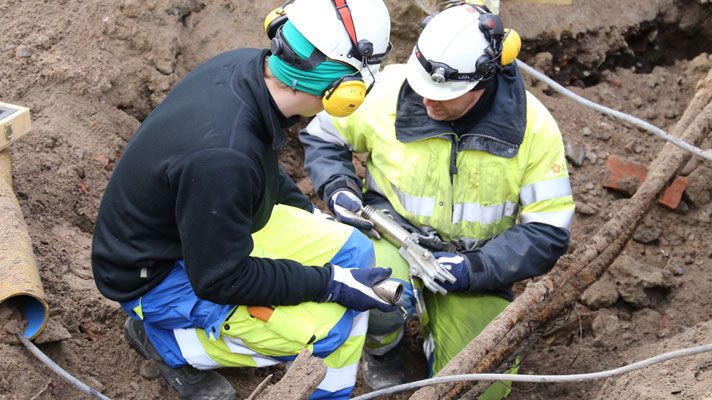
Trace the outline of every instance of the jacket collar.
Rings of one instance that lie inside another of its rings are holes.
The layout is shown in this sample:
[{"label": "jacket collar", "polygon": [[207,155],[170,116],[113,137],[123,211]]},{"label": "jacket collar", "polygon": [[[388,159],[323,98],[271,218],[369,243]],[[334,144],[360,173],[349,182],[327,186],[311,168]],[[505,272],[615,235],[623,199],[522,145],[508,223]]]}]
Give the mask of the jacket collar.
[{"label": "jacket collar", "polygon": [[[499,156],[509,158],[515,157],[522,142],[526,128],[526,93],[518,68],[513,64],[504,68],[496,77],[496,91],[490,110],[470,128],[460,131],[460,139],[458,150],[480,150]],[[401,87],[398,98],[395,126],[396,137],[399,141],[407,143],[439,136],[454,136],[453,129],[448,122],[440,121],[435,121],[429,118],[421,96],[414,92],[406,80]]]},{"label": "jacket collar", "polygon": [[283,115],[277,106],[269,91],[265,81],[264,70],[265,59],[269,54],[269,50],[265,49],[256,54],[254,58],[246,65],[243,71],[237,71],[235,78],[236,79],[235,86],[239,95],[245,99],[247,105],[251,107],[254,114],[263,123],[263,133],[267,138],[271,140],[273,149],[277,150],[284,146],[286,142],[286,137],[283,129],[292,126],[299,118],[288,118]]}]

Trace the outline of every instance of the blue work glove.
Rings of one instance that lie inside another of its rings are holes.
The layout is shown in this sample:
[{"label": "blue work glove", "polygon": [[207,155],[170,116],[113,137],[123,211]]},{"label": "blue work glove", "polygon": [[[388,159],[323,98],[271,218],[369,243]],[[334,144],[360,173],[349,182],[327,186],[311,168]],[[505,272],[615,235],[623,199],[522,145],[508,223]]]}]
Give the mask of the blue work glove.
[{"label": "blue work glove", "polygon": [[442,266],[453,274],[457,279],[453,284],[448,281],[442,282],[438,281],[439,284],[449,292],[456,292],[467,291],[469,288],[469,277],[470,263],[466,256],[460,254],[448,252],[436,252],[432,254]]},{"label": "blue work glove", "polygon": [[388,312],[396,310],[399,306],[390,304],[379,298],[372,289],[372,286],[388,278],[391,274],[392,270],[389,268],[355,268],[351,269],[347,268],[343,268],[336,265],[331,265],[332,269],[331,277],[321,300],[323,302],[335,302],[345,307],[359,311],[366,311],[373,308],[376,308],[384,312]]},{"label": "blue work glove", "polygon": [[348,190],[339,190],[330,196],[329,207],[334,213],[338,221],[355,227],[366,232],[370,236],[378,237],[374,228],[374,224],[361,216],[361,211],[363,207],[362,200],[355,194]]}]

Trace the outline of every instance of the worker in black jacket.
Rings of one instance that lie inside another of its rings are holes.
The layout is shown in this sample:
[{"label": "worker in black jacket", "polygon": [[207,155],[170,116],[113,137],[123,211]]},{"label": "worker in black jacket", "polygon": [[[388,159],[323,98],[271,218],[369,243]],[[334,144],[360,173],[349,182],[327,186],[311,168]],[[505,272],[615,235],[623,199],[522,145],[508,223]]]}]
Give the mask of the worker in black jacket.
[{"label": "worker in black jacket", "polygon": [[323,109],[335,115],[347,115],[360,105],[384,55],[389,49],[390,18],[382,0],[359,1],[296,0],[270,14],[265,26],[272,40],[272,50],[242,49],[223,53],[197,67],[175,86],[162,103],[146,119],[126,147],[106,189],[97,218],[92,249],[92,264],[97,287],[105,297],[119,302],[130,317],[123,327],[130,344],[146,358],[154,358],[167,382],[186,399],[233,399],[236,391],[221,375],[207,370],[222,367],[271,365],[293,359],[304,348],[325,359],[329,372],[312,397],[317,398],[347,398],[352,390],[364,338],[369,308],[390,311],[396,308],[377,297],[370,287],[391,275],[388,269],[374,268],[374,251],[368,239],[357,230],[319,215],[278,163],[277,154],[286,141],[283,131],[300,116],[311,116]]}]

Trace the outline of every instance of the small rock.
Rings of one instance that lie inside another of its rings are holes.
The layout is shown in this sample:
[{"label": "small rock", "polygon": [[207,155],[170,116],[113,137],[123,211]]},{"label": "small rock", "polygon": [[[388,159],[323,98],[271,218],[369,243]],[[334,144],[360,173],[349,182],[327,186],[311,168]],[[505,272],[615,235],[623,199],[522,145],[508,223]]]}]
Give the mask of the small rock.
[{"label": "small rock", "polygon": [[586,127],[585,127],[581,129],[581,133],[583,136],[587,136],[591,135],[592,132],[590,128]]},{"label": "small rock", "polygon": [[144,360],[141,365],[139,372],[142,377],[148,380],[155,380],[160,376],[160,372],[154,360]]},{"label": "small rock", "polygon": [[589,182],[584,185],[586,186],[584,186],[587,191],[591,191],[594,190],[595,186],[593,182]]},{"label": "small rock", "polygon": [[611,137],[612,136],[610,132],[606,131],[602,131],[598,130],[594,135],[595,138],[604,141],[608,141]]},{"label": "small rock", "polygon": [[667,109],[664,114],[667,119],[674,119],[678,117],[678,112],[675,110],[671,108],[667,108]]},{"label": "small rock", "polygon": [[637,108],[639,108],[643,105],[643,101],[642,98],[638,97],[636,97],[631,100],[631,101],[633,105]]},{"label": "small rock", "polygon": [[585,157],[591,164],[595,164],[598,159],[598,157],[595,152],[591,151],[587,151]]},{"label": "small rock", "polygon": [[633,236],[633,240],[639,243],[646,244],[656,243],[659,239],[661,234],[660,230],[656,228],[650,227],[641,226],[634,232]]},{"label": "small rock", "polygon": [[698,156],[694,155],[688,160],[688,161],[682,169],[680,170],[679,175],[686,176],[687,176],[691,173],[697,168],[699,164],[699,160]]},{"label": "small rock", "polygon": [[576,212],[582,215],[591,216],[589,215],[594,215],[598,212],[597,208],[588,203],[584,202],[580,203],[576,203]]},{"label": "small rock", "polygon": [[642,153],[644,149],[643,148],[641,145],[635,145],[634,147],[634,151],[637,155],[638,154]]},{"label": "small rock", "polygon": [[612,305],[617,301],[619,296],[615,284],[609,274],[604,274],[599,280],[595,282],[588,288],[584,292],[581,296],[581,302],[593,309],[598,309],[608,307]]},{"label": "small rock", "polygon": [[674,276],[680,276],[684,275],[684,268],[678,264],[679,263],[673,261],[670,266],[672,272]]},{"label": "small rock", "polygon": [[33,54],[32,50],[26,46],[18,46],[16,49],[15,54],[17,58],[30,58]]},{"label": "small rock", "polygon": [[566,158],[570,161],[573,166],[578,167],[582,167],[585,157],[585,151],[584,146],[578,143],[573,143],[567,142],[565,146],[565,154]]},{"label": "small rock", "polygon": [[658,34],[658,30],[656,29],[648,33],[646,37],[649,42],[651,43],[657,38]]},{"label": "small rock", "polygon": [[619,320],[617,315],[613,312],[609,310],[601,310],[592,321],[591,326],[592,332],[595,337],[600,337],[612,334],[618,330],[619,326]]},{"label": "small rock", "polygon": [[698,210],[695,214],[694,216],[696,221],[705,224],[712,222],[712,217],[708,211],[709,210]]}]

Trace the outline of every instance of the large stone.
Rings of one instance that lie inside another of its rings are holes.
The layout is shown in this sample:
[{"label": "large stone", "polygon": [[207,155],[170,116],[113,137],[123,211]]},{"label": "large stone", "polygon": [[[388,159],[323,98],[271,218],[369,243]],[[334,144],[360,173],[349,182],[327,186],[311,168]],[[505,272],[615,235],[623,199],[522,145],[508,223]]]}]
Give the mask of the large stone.
[{"label": "large stone", "polygon": [[655,307],[669,292],[673,284],[671,271],[670,270],[639,261],[628,255],[622,255],[615,261],[610,270],[612,276],[621,299],[635,308]]},{"label": "large stone", "polygon": [[616,286],[614,282],[609,274],[604,274],[601,278],[590,286],[581,296],[581,302],[593,309],[598,309],[608,307],[614,304],[618,300],[619,296]]}]

